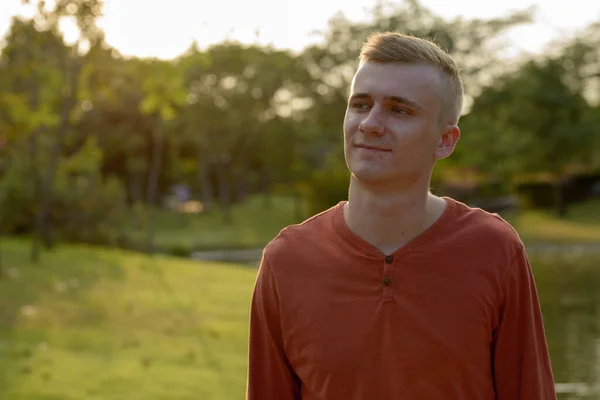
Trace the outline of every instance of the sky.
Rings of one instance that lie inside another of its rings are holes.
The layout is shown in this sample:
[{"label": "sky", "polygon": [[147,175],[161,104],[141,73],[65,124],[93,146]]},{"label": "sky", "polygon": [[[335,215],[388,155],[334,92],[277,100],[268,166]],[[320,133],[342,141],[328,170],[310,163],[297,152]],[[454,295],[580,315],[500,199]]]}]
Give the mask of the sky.
[{"label": "sky", "polygon": [[[201,47],[222,41],[227,37],[246,43],[272,44],[276,47],[300,50],[309,43],[317,42],[319,37],[310,33],[325,28],[328,20],[340,10],[353,22],[368,19],[368,11],[376,4],[375,0],[212,0],[105,0],[104,15],[99,22],[106,34],[106,41],[124,55],[146,57],[173,58],[185,51],[194,39]],[[584,0],[542,0],[538,1],[520,0],[487,1],[477,0],[421,0],[421,3],[442,17],[489,18],[507,15],[510,11],[521,10],[533,5],[537,6],[536,23],[529,26],[516,28],[507,37],[511,44],[509,53],[515,56],[522,52],[534,53],[541,51],[550,40],[569,34],[600,18],[600,1]],[[8,28],[11,16],[23,12],[20,0],[0,0],[0,35],[3,36]],[[260,33],[257,40],[256,32],[257,27]]]}]

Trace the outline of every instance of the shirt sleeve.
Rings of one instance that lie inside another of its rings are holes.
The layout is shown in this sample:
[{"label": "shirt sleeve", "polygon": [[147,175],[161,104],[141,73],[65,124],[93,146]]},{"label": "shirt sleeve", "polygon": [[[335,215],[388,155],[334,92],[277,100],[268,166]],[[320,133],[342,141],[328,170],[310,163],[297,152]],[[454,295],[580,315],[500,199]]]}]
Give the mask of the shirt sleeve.
[{"label": "shirt sleeve", "polygon": [[275,278],[264,253],[259,268],[252,298],[250,313],[249,344],[249,357],[246,396],[246,400],[292,400],[301,399],[300,383],[291,366],[285,353],[279,314],[279,298]]},{"label": "shirt sleeve", "polygon": [[492,350],[493,354],[493,369],[496,394],[496,400],[555,400],[556,396],[553,377],[537,290],[529,261],[523,248],[517,251],[508,272],[504,288],[504,298],[499,311],[499,323],[494,333]]}]

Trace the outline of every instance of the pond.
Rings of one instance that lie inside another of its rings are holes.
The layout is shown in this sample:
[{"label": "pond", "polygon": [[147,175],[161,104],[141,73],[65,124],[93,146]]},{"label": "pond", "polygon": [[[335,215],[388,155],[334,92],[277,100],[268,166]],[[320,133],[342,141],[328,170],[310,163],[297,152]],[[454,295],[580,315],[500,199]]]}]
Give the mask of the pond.
[{"label": "pond", "polygon": [[538,288],[554,375],[559,399],[600,399],[600,254],[577,255],[550,253],[544,254],[536,253],[529,255]]}]

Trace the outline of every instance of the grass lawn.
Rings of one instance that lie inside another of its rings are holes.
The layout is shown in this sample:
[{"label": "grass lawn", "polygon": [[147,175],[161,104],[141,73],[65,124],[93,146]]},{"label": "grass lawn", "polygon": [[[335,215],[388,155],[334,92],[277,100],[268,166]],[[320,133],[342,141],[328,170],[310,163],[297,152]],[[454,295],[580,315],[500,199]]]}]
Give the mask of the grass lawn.
[{"label": "grass lawn", "polygon": [[[255,197],[243,204],[232,207],[232,222],[228,224],[224,223],[219,212],[203,214],[185,214],[167,211],[155,211],[153,215],[157,227],[156,236],[157,247],[168,251],[174,249],[190,249],[257,248],[261,247],[278,234],[281,229],[290,224],[301,222],[303,218],[295,214],[293,201],[290,197],[274,196],[270,207],[265,207],[263,198]],[[525,242],[600,242],[600,199],[572,206],[568,216],[562,220],[557,218],[551,210],[526,210],[516,215],[505,217],[518,231]],[[142,231],[132,231],[134,237],[142,238]]]},{"label": "grass lawn", "polygon": [[123,251],[94,249],[77,246],[62,246],[53,252],[44,254],[40,265],[31,265],[28,260],[28,243],[9,239],[1,242],[4,275],[0,278],[0,400],[54,400],[106,399],[114,400],[209,399],[222,400],[243,398],[245,387],[248,307],[256,270],[232,265],[193,262],[165,257],[151,258]]},{"label": "grass lawn", "polygon": [[527,210],[516,216],[506,218],[515,228],[525,242],[593,242],[600,243],[600,200],[597,199],[583,203],[574,205],[570,207],[568,215],[563,219],[558,218],[553,210]]},{"label": "grass lawn", "polygon": [[[154,210],[152,214],[156,228],[155,240],[158,247],[162,249],[182,248],[189,249],[258,248],[263,246],[279,233],[281,229],[290,224],[301,222],[303,218],[296,216],[293,199],[289,197],[273,196],[270,201],[270,206],[265,205],[265,199],[261,196],[255,196],[245,203],[233,206],[231,210],[231,223],[224,223],[222,214],[218,210],[211,213],[188,214],[165,210]],[[132,236],[137,240],[143,239],[144,235],[143,230],[131,230]]]}]

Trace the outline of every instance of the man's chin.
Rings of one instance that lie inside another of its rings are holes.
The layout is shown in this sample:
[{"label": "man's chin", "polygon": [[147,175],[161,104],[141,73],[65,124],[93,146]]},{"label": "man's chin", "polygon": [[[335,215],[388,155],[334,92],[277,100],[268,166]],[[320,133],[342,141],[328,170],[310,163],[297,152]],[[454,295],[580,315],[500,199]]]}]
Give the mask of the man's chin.
[{"label": "man's chin", "polygon": [[387,190],[398,190],[401,188],[405,188],[410,187],[420,179],[415,175],[403,175],[391,174],[387,171],[372,169],[356,169],[351,172],[351,178],[359,186],[368,189],[389,191]]},{"label": "man's chin", "polygon": [[391,177],[381,171],[358,170],[352,172],[352,178],[363,186],[377,186],[384,185],[392,181]]}]

